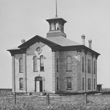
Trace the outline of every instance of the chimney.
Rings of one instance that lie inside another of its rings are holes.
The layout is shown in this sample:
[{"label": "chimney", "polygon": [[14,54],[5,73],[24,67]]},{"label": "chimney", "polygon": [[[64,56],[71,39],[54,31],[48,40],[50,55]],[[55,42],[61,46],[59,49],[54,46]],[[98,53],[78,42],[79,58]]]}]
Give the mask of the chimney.
[{"label": "chimney", "polygon": [[82,40],[82,44],[85,45],[85,35],[83,35],[81,36]]},{"label": "chimney", "polygon": [[89,42],[89,48],[92,49],[92,40],[87,41]]},{"label": "chimney", "polygon": [[22,44],[25,43],[25,39],[21,39],[21,42]]}]

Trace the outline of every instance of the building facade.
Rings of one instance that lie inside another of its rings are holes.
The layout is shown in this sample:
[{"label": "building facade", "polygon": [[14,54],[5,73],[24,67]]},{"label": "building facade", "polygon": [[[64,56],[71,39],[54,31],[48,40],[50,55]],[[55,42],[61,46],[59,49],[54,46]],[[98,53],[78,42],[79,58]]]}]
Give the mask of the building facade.
[{"label": "building facade", "polygon": [[17,47],[17,48],[7,50],[11,53],[12,59],[12,88],[13,92],[23,92],[27,93],[34,92],[39,92],[60,93],[65,93],[88,92],[92,92],[96,91],[97,81],[97,59],[99,55],[99,53],[98,53],[92,49],[91,45],[92,41],[90,39],[89,43],[89,47],[85,47],[85,35],[81,36],[82,38],[82,44],[77,43],[68,39],[67,40],[67,36],[64,32],[64,24],[67,22],[62,18],[55,17],[55,18],[45,20],[49,23],[49,31],[46,36],[46,38],[40,37],[42,36],[37,35],[28,40],[29,41],[22,40],[22,44]]}]

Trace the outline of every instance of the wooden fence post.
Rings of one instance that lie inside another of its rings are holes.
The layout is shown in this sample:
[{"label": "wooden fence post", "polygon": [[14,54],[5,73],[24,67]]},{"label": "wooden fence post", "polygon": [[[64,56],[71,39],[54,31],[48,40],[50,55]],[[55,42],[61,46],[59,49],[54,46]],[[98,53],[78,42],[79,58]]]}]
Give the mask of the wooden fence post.
[{"label": "wooden fence post", "polygon": [[48,92],[46,95],[46,104],[49,105],[50,103],[50,97]]}]

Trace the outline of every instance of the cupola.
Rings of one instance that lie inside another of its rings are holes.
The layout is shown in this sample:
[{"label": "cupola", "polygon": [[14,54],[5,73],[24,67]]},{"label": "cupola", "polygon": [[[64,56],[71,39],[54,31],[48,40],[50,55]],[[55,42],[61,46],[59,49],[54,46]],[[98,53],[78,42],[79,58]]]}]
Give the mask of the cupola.
[{"label": "cupola", "polygon": [[49,32],[47,33],[47,37],[53,37],[62,36],[66,37],[66,34],[64,32],[64,24],[68,21],[66,21],[62,18],[56,18],[58,17],[54,18],[45,20],[49,23]]},{"label": "cupola", "polygon": [[62,18],[59,18],[57,14],[57,0],[56,1],[56,14],[55,18],[50,19],[46,19],[46,20],[49,24],[49,32],[47,33],[47,37],[56,37],[61,36],[66,37],[66,34],[64,32],[64,25],[67,21]]}]

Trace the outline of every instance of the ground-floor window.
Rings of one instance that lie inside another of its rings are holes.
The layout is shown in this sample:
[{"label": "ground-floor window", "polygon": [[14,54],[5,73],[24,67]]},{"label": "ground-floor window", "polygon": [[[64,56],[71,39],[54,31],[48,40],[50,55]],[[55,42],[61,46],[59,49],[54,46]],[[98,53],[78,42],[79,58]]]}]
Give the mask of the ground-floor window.
[{"label": "ground-floor window", "polygon": [[23,78],[20,78],[19,81],[19,89],[22,90],[23,90]]},{"label": "ground-floor window", "polygon": [[84,78],[82,78],[82,90],[84,90]]},{"label": "ground-floor window", "polygon": [[57,76],[57,91],[59,88],[59,78]]},{"label": "ground-floor window", "polygon": [[92,79],[88,78],[88,90],[91,90],[91,80]]},{"label": "ground-floor window", "polygon": [[71,77],[67,77],[67,88],[68,90],[72,89],[72,78]]},{"label": "ground-floor window", "polygon": [[95,88],[95,83],[96,83],[94,78],[94,90]]}]

